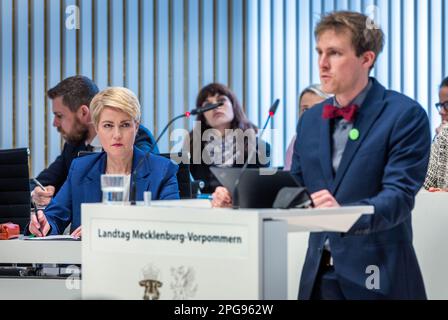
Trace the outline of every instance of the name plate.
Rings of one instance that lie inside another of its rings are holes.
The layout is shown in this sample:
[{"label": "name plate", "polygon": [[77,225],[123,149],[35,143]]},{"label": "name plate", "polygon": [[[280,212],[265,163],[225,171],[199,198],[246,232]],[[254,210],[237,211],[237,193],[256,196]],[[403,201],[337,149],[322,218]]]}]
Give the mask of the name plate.
[{"label": "name plate", "polygon": [[164,221],[156,222],[147,222],[139,220],[125,220],[93,219],[91,223],[90,237],[91,245],[91,250],[106,252],[122,252],[148,254],[154,255],[197,256],[238,257],[244,257],[248,255],[249,242],[248,227],[243,225],[232,225],[195,223],[169,222]]}]

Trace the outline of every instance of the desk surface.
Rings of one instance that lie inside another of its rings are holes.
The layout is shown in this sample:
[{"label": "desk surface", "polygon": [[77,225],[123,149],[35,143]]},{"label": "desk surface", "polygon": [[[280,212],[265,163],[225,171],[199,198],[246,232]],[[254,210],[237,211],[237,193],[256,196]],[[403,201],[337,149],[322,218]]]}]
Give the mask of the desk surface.
[{"label": "desk surface", "polygon": [[8,240],[0,241],[0,263],[13,263],[17,264],[24,263],[35,263],[58,264],[81,264],[81,241],[59,241],[55,240],[51,241],[38,241],[15,239],[13,240]]}]

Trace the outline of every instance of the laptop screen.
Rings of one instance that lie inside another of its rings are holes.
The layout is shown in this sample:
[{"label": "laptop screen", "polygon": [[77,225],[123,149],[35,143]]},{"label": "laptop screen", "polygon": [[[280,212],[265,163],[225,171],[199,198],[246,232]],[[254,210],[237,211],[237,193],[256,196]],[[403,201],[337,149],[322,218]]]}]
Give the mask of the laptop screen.
[{"label": "laptop screen", "polygon": [[[289,171],[283,171],[276,168],[247,168],[240,178],[238,189],[239,208],[271,208],[279,190],[285,187],[295,187],[299,186]],[[223,186],[227,188],[232,195],[234,193],[235,183],[240,175],[241,168],[231,168],[211,167],[210,169]]]}]

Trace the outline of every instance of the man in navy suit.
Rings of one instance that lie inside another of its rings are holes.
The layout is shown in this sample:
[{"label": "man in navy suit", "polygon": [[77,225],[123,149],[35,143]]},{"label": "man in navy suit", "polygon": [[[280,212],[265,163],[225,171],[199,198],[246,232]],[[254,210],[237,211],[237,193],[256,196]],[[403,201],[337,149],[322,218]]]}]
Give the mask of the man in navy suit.
[{"label": "man in navy suit", "polygon": [[369,78],[369,73],[383,47],[384,33],[363,14],[351,12],[335,12],[324,16],[318,24],[315,31],[321,84],[324,91],[336,95],[304,113],[299,120],[291,173],[310,191],[316,208],[322,208],[355,205],[372,205],[375,211],[373,215],[362,215],[347,233],[318,232],[310,235],[309,244],[300,284],[299,299],[426,299],[423,280],[412,243],[411,212],[414,206],[415,196],[423,184],[428,164],[431,138],[428,119],[425,112],[417,102],[399,93],[387,90],[373,78]]},{"label": "man in navy suit", "polygon": [[[58,192],[67,178],[72,161],[77,157],[80,152],[87,151],[102,151],[101,146],[96,136],[96,132],[92,123],[89,107],[90,103],[93,98],[99,91],[95,83],[90,79],[84,76],[74,76],[65,79],[48,91],[47,95],[52,101],[52,105],[54,116],[53,126],[60,132],[65,141],[62,152],[49,167],[45,169],[37,176],[37,180],[44,185],[47,191],[43,191],[42,189],[31,182],[32,197],[34,202],[39,205],[44,206],[48,204],[53,196]],[[135,141],[135,146],[139,147],[142,151],[148,152],[159,153],[153,136],[148,129],[140,125],[137,134]]]}]

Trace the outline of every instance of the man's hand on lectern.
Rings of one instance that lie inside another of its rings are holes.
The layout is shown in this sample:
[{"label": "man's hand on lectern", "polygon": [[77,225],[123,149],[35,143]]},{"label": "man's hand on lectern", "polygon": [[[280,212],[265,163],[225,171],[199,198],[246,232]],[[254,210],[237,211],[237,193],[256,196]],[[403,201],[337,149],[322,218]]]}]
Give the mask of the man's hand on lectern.
[{"label": "man's hand on lectern", "polygon": [[232,198],[230,193],[226,188],[222,187],[217,187],[215,191],[212,195],[213,198],[212,203],[212,207],[223,208],[233,207],[232,206]]},{"label": "man's hand on lectern", "polygon": [[327,208],[340,207],[339,203],[336,200],[331,193],[327,190],[323,190],[310,194],[314,204],[315,209],[316,208]]}]

